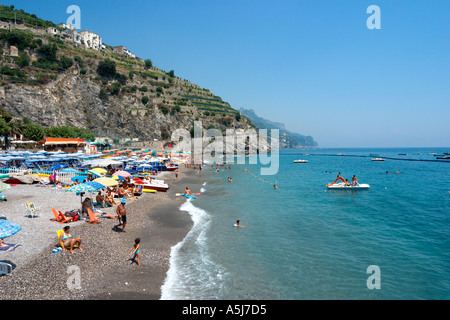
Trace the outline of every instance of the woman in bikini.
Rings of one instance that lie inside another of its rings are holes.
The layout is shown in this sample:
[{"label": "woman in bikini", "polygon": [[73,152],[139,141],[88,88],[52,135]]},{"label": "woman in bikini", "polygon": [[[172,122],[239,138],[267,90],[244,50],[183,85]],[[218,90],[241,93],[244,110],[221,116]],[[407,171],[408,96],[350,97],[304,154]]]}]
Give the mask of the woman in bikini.
[{"label": "woman in bikini", "polygon": [[70,228],[69,226],[65,226],[60,236],[60,244],[64,252],[68,248],[72,254],[75,254],[73,250],[73,246],[77,245],[81,252],[82,251],[84,250],[81,248],[81,238],[72,238],[72,236],[70,233]]}]

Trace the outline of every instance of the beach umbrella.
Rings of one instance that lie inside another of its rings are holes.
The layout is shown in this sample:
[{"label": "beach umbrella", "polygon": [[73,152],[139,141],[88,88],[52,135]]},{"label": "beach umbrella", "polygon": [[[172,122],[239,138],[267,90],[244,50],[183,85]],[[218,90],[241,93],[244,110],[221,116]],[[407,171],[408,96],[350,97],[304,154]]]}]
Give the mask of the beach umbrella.
[{"label": "beach umbrella", "polygon": [[97,183],[94,179],[94,181],[89,181],[83,184],[86,185],[91,186],[97,190],[103,189],[107,187],[106,186],[98,182]]},{"label": "beach umbrella", "polygon": [[92,174],[93,175],[97,177],[102,177],[102,173],[101,175],[98,171],[88,170],[87,172]]},{"label": "beach umbrella", "polygon": [[68,167],[66,166],[68,165],[59,164],[55,165],[48,169],[52,171],[53,170],[58,170],[64,168]]},{"label": "beach umbrella", "polygon": [[60,172],[73,173],[79,173],[79,171],[73,168],[63,168],[65,169],[61,169]]},{"label": "beach umbrella", "polygon": [[97,167],[98,168],[96,168],[90,170],[95,171],[101,174],[106,174],[107,172],[107,170],[106,169]]},{"label": "beach umbrella", "polygon": [[88,183],[83,183],[71,187],[67,189],[66,188],[66,192],[84,193],[89,192],[94,192],[98,190],[91,185],[86,184]]},{"label": "beach umbrella", "polygon": [[112,179],[119,180],[126,180],[125,177],[119,175],[115,175],[111,177]]},{"label": "beach umbrella", "polygon": [[118,185],[118,181],[114,179],[106,177],[104,177],[96,179],[92,182],[96,182],[101,184],[105,186],[106,187],[116,186]]},{"label": "beach umbrella", "polygon": [[3,220],[0,220],[0,239],[3,239],[11,236],[21,230],[21,227],[15,223],[5,220],[1,219]]},{"label": "beach umbrella", "polygon": [[70,179],[73,181],[77,181],[82,182],[87,179],[87,176],[76,176]]},{"label": "beach umbrella", "polygon": [[84,194],[88,192],[96,192],[97,190],[94,186],[90,185],[86,184],[88,183],[82,183],[84,184],[75,185],[68,189],[66,189],[66,192],[73,192],[80,195],[81,199],[81,203],[82,203],[82,199]]},{"label": "beach umbrella", "polygon": [[123,177],[126,178],[131,176],[131,174],[129,172],[125,171],[117,171],[119,172],[115,172],[114,175],[118,175]]},{"label": "beach umbrella", "polygon": [[8,190],[12,187],[10,185],[2,182],[0,182],[0,192],[2,192],[6,190]]}]

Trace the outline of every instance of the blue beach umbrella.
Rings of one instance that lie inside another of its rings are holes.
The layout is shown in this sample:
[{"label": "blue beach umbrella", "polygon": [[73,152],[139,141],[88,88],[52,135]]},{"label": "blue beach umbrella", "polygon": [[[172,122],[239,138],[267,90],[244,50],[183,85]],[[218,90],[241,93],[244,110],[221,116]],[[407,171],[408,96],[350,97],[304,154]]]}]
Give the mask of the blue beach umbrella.
[{"label": "blue beach umbrella", "polygon": [[81,198],[81,203],[82,201],[83,195],[88,192],[96,192],[97,190],[95,187],[86,183],[82,183],[84,184],[80,184],[70,187],[72,188],[67,189],[66,192],[73,192],[80,196]]},{"label": "blue beach umbrella", "polygon": [[86,185],[91,186],[97,190],[103,189],[107,187],[102,184],[98,182],[93,181],[89,181],[83,184]]},{"label": "blue beach umbrella", "polygon": [[97,191],[97,189],[91,185],[89,185],[85,183],[81,184],[79,184],[71,187],[65,191],[67,192],[84,193],[89,192],[93,192]]},{"label": "blue beach umbrella", "polygon": [[21,230],[21,227],[18,225],[14,223],[7,220],[0,220],[0,239],[3,239],[11,236]]},{"label": "blue beach umbrella", "polygon": [[79,171],[73,168],[64,168],[66,169],[61,169],[60,172],[76,173],[80,173]]},{"label": "blue beach umbrella", "polygon": [[77,181],[82,182],[87,179],[87,176],[76,176],[70,179],[73,181]]},{"label": "blue beach umbrella", "polygon": [[56,165],[55,165],[49,168],[49,170],[58,170],[64,168],[68,167],[67,166],[67,165],[58,164]]}]

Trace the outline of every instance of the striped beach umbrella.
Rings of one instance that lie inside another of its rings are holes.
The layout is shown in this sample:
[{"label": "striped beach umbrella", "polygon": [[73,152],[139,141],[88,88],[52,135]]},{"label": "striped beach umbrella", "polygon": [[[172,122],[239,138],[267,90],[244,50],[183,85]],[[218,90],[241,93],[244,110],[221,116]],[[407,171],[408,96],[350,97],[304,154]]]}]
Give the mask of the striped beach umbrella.
[{"label": "striped beach umbrella", "polygon": [[86,183],[82,183],[71,187],[67,189],[66,188],[66,192],[84,193],[89,192],[94,192],[98,190],[93,186]]},{"label": "striped beach umbrella", "polygon": [[100,172],[92,170],[87,170],[87,172],[92,174],[93,175],[97,177],[101,177],[102,175]]}]

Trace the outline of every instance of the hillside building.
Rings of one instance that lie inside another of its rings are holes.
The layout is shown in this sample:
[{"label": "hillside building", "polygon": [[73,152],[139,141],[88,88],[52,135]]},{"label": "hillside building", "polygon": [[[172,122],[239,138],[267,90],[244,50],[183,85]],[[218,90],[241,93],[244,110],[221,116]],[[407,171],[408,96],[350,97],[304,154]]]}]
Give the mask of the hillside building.
[{"label": "hillside building", "polygon": [[102,38],[97,34],[91,31],[85,30],[84,30],[80,32],[81,36],[81,41],[83,41],[85,46],[92,49],[96,50],[100,50],[102,47]]}]

